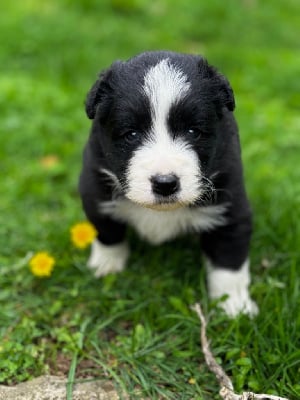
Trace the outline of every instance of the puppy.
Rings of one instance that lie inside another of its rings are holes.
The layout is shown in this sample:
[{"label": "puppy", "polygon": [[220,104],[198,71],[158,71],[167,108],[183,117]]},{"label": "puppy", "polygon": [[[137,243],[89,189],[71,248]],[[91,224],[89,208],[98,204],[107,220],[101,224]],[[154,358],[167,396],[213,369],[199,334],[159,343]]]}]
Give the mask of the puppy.
[{"label": "puppy", "polygon": [[188,232],[200,233],[202,251],[205,260],[209,295],[213,299],[228,295],[221,305],[229,316],[233,317],[240,313],[255,315],[258,311],[255,303],[251,300],[248,289],[250,283],[248,253],[252,227],[251,220],[251,211],[244,186],[237,125],[233,115],[235,104],[233,92],[227,79],[206,62],[204,57],[160,51],[143,53],[124,62],[118,61],[100,75],[87,96],[86,111],[89,118],[93,120],[90,136],[84,151],[83,164],[79,187],[85,213],[100,234],[93,244],[88,264],[97,277],[123,270],[129,254],[125,238],[126,225],[132,226],[142,238],[156,245]]}]

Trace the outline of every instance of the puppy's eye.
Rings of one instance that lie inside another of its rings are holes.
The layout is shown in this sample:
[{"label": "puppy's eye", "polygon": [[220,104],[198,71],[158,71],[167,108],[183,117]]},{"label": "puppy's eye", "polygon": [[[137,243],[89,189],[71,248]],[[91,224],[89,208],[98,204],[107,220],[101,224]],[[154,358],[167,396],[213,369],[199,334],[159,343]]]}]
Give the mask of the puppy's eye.
[{"label": "puppy's eye", "polygon": [[196,140],[200,139],[200,138],[202,135],[202,131],[200,129],[196,128],[191,128],[187,130],[187,136],[191,138],[192,140]]},{"label": "puppy's eye", "polygon": [[137,143],[140,138],[140,133],[137,131],[131,130],[126,132],[122,135],[122,136],[127,143],[132,144]]}]

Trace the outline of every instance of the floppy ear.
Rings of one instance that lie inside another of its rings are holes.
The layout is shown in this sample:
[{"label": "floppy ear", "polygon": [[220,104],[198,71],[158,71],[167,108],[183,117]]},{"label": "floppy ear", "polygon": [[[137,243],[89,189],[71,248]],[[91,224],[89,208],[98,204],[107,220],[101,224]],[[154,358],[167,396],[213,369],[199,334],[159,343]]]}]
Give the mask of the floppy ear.
[{"label": "floppy ear", "polygon": [[214,99],[213,100],[216,106],[216,111],[219,118],[223,117],[222,116],[222,110],[225,106],[229,111],[233,111],[235,108],[235,101],[233,91],[229,82],[225,76],[218,72],[218,70],[214,67],[209,65],[206,61],[202,59],[200,63],[200,73],[205,79],[209,80],[212,86],[212,90]]},{"label": "floppy ear", "polygon": [[217,81],[217,98],[219,102],[219,105],[224,106],[230,111],[234,111],[235,107],[235,101],[233,91],[229,82],[222,74],[218,73],[217,73],[215,78]]},{"label": "floppy ear", "polygon": [[98,104],[107,96],[110,90],[111,92],[110,80],[112,72],[110,67],[110,69],[104,71],[100,74],[98,79],[93,85],[88,94],[86,98],[85,104],[85,108],[87,115],[90,119],[94,119],[96,114]]}]

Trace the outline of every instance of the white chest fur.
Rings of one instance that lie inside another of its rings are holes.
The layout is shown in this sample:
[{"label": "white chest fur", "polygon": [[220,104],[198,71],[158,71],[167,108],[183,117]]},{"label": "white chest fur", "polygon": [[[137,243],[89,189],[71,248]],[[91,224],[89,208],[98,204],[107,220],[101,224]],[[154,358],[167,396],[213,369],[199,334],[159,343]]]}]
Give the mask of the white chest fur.
[{"label": "white chest fur", "polygon": [[128,200],[125,199],[112,202],[101,204],[101,212],[112,216],[119,220],[123,221],[134,227],[141,237],[153,244],[159,244],[169,240],[185,232],[198,231],[205,231],[225,224],[226,222],[224,215],[226,209],[226,205],[209,206],[205,207],[193,208],[184,207],[170,211],[158,211],[146,208],[135,204]]}]

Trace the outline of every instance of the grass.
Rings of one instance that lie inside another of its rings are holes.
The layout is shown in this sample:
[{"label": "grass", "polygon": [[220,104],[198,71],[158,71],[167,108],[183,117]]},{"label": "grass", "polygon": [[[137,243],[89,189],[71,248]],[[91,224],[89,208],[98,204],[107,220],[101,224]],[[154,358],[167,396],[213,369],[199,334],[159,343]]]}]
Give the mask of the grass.
[{"label": "grass", "polygon": [[[137,399],[136,391],[153,399],[218,399],[218,390],[215,380],[206,369],[199,345],[199,322],[188,306],[200,299],[210,317],[208,332],[214,353],[232,377],[236,389],[274,393],[294,399],[300,398],[300,293],[299,262],[300,224],[299,106],[300,102],[299,15],[300,8],[297,0],[270,2],[240,1],[152,0],[91,0],[38,2],[34,0],[1,4],[0,21],[1,45],[0,49],[1,173],[0,213],[4,217],[0,229],[0,281],[1,285],[0,300],[0,382],[11,385],[45,373],[62,373],[71,379],[113,379],[119,388]],[[70,226],[84,218],[77,191],[77,180],[80,169],[82,149],[90,124],[84,113],[83,100],[97,73],[118,58],[127,58],[143,50],[161,48],[204,54],[228,76],[235,90],[247,185],[255,214],[255,229],[251,253],[253,277],[252,293],[260,307],[260,315],[252,321],[244,317],[229,321],[208,301],[196,238],[184,238],[153,249],[130,233],[132,252],[127,271],[95,281],[85,267],[88,251],[78,251],[69,243]],[[50,279],[38,279],[31,275],[28,266],[29,255],[40,250],[47,250],[57,258],[56,267]],[[68,385],[68,399],[72,399],[72,386]]]}]

